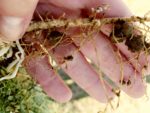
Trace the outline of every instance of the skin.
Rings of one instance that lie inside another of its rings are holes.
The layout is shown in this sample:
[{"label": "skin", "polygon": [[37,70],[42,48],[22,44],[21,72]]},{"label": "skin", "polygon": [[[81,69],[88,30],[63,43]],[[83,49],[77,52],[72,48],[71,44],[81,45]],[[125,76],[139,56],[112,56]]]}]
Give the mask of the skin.
[{"label": "skin", "polygon": [[[55,48],[55,53],[53,53],[57,62],[60,62],[63,57],[70,54],[74,56],[72,61],[65,64],[60,64],[61,68],[82,88],[90,95],[96,99],[101,102],[107,102],[109,98],[113,98],[115,94],[111,91],[111,87],[107,83],[103,82],[99,79],[99,74],[95,71],[93,69],[87,61],[86,62],[85,56],[92,60],[97,64],[99,61],[100,66],[99,66],[106,75],[111,79],[119,86],[119,81],[121,76],[120,69],[120,65],[116,59],[116,55],[114,54],[114,50],[110,42],[106,39],[111,32],[112,28],[109,26],[103,26],[101,29],[101,33],[93,35],[93,39],[95,44],[93,47],[90,42],[91,40],[83,45],[80,52],[73,53],[72,51],[75,50],[78,44],[78,40],[75,40],[73,44],[66,47],[59,47]],[[132,14],[121,0],[76,0],[72,1],[68,0],[27,0],[23,1],[17,0],[1,0],[0,7],[0,36],[1,40],[8,41],[13,41],[17,39],[22,37],[31,20],[35,8],[41,15],[47,12],[54,14],[59,17],[64,12],[66,13],[66,17],[71,18],[79,18],[81,11],[81,9],[86,8],[96,7],[102,4],[109,4],[111,7],[108,12],[107,11],[105,17],[127,17],[132,15]],[[72,95],[70,90],[64,83],[58,75],[51,69],[51,65],[47,61],[47,57],[37,57],[32,59],[31,59],[26,68],[33,78],[37,80],[37,82],[41,84],[42,87],[47,94],[49,96],[59,102],[65,102],[71,99]],[[121,87],[123,91],[127,93],[129,96],[136,97],[141,97],[145,92],[145,85],[141,78],[143,66],[146,64],[145,55],[141,53],[139,57],[139,62],[135,59],[129,63],[125,62],[122,62],[123,68],[123,74],[126,79],[130,78],[131,82],[131,86],[125,86]],[[126,46],[122,43],[114,45],[122,52],[121,58],[125,60],[125,56],[128,60],[133,58],[138,53],[133,53],[128,50]],[[95,48],[97,48],[97,53],[95,52]],[[145,70],[146,73],[149,73],[148,70]],[[66,68],[66,64],[67,64],[68,69]],[[75,30],[72,34],[75,34]],[[40,3],[37,5],[38,1]]]}]

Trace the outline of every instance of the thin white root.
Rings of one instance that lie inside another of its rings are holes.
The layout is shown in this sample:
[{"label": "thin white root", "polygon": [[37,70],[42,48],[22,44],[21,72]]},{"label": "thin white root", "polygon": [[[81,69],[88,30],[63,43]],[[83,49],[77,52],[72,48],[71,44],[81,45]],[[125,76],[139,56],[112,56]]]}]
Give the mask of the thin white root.
[{"label": "thin white root", "polygon": [[11,46],[9,46],[2,48],[0,51],[0,57],[1,57],[9,51],[10,47]]},{"label": "thin white root", "polygon": [[13,52],[12,48],[10,48],[7,54],[6,58],[10,58],[13,54]]},{"label": "thin white root", "polygon": [[[15,55],[17,59],[13,61],[7,68],[7,70],[11,69],[12,68],[15,66],[15,68],[14,71],[11,74],[9,74],[1,78],[0,79],[1,82],[2,80],[6,80],[6,79],[12,79],[12,78],[16,77],[18,71],[20,66],[21,67],[21,64],[23,61],[25,56],[25,54],[23,49],[20,44],[19,41],[16,41],[16,44],[19,50],[19,52],[16,53]],[[21,54],[21,56],[19,57],[19,54]],[[16,66],[15,66],[16,65]]]},{"label": "thin white root", "polygon": [[17,59],[16,59],[8,65],[7,69],[6,70],[8,71],[14,67],[19,61],[20,59],[18,55],[21,53],[19,52],[18,51],[15,55]]}]

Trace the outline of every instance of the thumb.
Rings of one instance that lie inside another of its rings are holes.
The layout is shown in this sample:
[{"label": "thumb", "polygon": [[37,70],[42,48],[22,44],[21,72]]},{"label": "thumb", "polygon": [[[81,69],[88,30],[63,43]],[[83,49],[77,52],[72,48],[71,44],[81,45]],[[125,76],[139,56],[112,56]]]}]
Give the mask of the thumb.
[{"label": "thumb", "polygon": [[24,33],[29,24],[32,17],[34,11],[38,2],[38,0],[1,0],[0,3],[0,39],[4,40],[5,41],[13,41],[21,37]]}]

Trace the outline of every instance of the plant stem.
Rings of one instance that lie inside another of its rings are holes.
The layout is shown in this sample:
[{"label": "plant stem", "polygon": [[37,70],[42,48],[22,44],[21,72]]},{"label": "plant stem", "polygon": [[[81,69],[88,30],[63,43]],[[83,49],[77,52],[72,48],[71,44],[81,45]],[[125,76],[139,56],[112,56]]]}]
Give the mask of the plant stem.
[{"label": "plant stem", "polygon": [[111,18],[95,19],[85,18],[81,19],[83,18],[75,19],[51,19],[44,21],[32,22],[28,28],[26,32],[29,32],[41,29],[50,29],[56,27],[77,27],[81,26],[82,27],[95,26],[100,27],[101,25],[113,23],[117,21],[118,20],[123,20],[127,22],[138,22],[142,23],[146,22],[150,22],[150,18],[144,17],[134,16],[132,16],[128,18]]}]

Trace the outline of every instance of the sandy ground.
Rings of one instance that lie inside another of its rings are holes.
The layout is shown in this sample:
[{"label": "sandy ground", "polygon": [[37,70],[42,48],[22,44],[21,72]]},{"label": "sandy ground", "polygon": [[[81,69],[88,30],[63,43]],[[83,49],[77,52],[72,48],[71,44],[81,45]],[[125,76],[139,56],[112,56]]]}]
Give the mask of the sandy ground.
[{"label": "sandy ground", "polygon": [[145,14],[150,11],[150,1],[148,0],[123,0],[131,10],[133,13],[133,14],[137,15],[142,16]]}]

